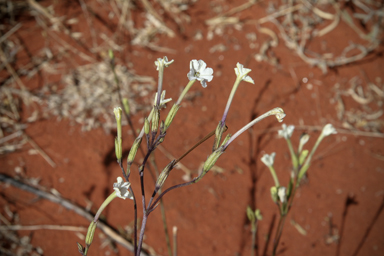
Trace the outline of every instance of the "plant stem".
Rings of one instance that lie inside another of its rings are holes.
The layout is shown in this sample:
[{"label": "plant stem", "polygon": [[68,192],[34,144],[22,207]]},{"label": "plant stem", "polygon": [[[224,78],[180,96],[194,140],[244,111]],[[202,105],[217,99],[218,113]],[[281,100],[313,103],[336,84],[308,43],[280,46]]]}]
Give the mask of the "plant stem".
[{"label": "plant stem", "polygon": [[258,222],[258,220],[256,220],[255,223],[252,223],[252,243],[251,252],[251,256],[254,256],[255,254],[256,237]]},{"label": "plant stem", "polygon": [[140,235],[138,247],[136,256],[140,256],[141,251],[142,247],[143,239],[146,225],[148,216],[149,215],[145,212],[143,216],[143,220],[142,221]]},{"label": "plant stem", "polygon": [[276,251],[281,237],[285,221],[286,217],[286,215],[280,215],[280,217],[278,227],[276,233],[276,237],[274,242],[272,256],[274,256],[276,255]]},{"label": "plant stem", "polygon": [[[160,207],[163,224],[166,242],[169,256],[172,256],[172,251],[171,247],[170,240],[167,223],[166,220],[166,215],[163,200],[162,198],[160,201]],[[154,154],[151,154],[150,161],[150,162],[154,168],[157,178],[159,175],[159,173],[155,158]],[[162,191],[161,188],[160,187],[158,191],[161,195]]]}]

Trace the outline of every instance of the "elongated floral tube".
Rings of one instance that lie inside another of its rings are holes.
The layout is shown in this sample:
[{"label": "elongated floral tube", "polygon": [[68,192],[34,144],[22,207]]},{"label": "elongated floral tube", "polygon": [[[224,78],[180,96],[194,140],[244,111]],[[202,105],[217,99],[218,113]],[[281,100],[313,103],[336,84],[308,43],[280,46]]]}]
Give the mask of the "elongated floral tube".
[{"label": "elongated floral tube", "polygon": [[223,147],[224,147],[224,151],[227,148],[230,143],[238,137],[238,136],[251,127],[255,124],[259,122],[269,116],[275,115],[275,116],[279,122],[282,122],[284,117],[286,116],[286,115],[283,110],[284,109],[279,108],[275,108],[271,110],[258,117],[251,122],[246,125],[233,135]]}]

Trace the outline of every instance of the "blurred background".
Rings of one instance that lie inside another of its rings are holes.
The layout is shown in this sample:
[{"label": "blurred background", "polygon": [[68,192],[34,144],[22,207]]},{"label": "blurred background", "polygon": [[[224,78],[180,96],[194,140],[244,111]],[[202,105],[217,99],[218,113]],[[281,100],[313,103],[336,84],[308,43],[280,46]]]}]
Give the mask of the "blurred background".
[{"label": "blurred background", "polygon": [[[114,140],[117,131],[112,108],[121,106],[120,97],[128,99],[132,126],[123,118],[123,159],[127,157],[130,148],[152,106],[157,86],[157,73],[154,61],[165,56],[176,61],[165,70],[163,88],[173,101],[160,115],[163,120],[188,82],[189,61],[203,59],[214,71],[214,78],[205,89],[196,82],[187,95],[164,141],[155,153],[153,161],[160,171],[172,160],[180,156],[217,127],[236,77],[234,70],[237,61],[253,71],[249,74],[256,84],[240,83],[227,118],[228,133],[233,134],[251,120],[275,107],[282,107],[287,115],[283,123],[296,126],[291,141],[296,149],[301,133],[312,136],[304,148],[311,149],[325,124],[332,123],[339,133],[325,138],[315,154],[309,172],[297,192],[280,241],[278,255],[384,255],[384,165],[383,102],[384,98],[383,65],[383,2],[371,0],[333,1],[289,0],[264,1],[142,0],[42,0],[0,0],[0,255],[79,255],[76,242],[83,244],[89,221],[107,196],[113,192],[113,184],[122,173],[115,157]],[[259,222],[256,236],[255,255],[270,255],[278,218],[278,209],[271,200],[270,189],[274,184],[268,168],[259,160],[263,155],[276,152],[275,169],[281,183],[288,184],[291,168],[290,154],[284,139],[279,138],[277,132],[282,127],[274,118],[269,118],[253,127],[234,141],[209,173],[198,183],[172,191],[164,197],[163,205],[172,245],[172,228],[177,227],[178,255],[251,255],[251,227],[245,208],[260,209],[263,219]],[[114,200],[102,214],[102,228],[97,230],[89,255],[134,255],[129,251],[133,233],[133,201]],[[197,175],[212,148],[213,138],[186,156],[171,173],[164,188],[190,180]],[[149,216],[144,242],[146,255],[169,255],[160,208]],[[139,152],[131,170],[131,184],[137,196],[141,193],[137,166],[144,156]],[[145,192],[150,196],[154,190],[155,168],[152,164],[146,172]]]}]

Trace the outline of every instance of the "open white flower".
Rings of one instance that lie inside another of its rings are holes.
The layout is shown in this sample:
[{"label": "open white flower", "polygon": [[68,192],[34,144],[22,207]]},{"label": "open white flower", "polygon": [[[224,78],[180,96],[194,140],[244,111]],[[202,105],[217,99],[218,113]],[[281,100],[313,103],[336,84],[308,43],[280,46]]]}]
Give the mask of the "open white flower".
[{"label": "open white flower", "polygon": [[322,131],[322,135],[325,137],[330,135],[333,134],[337,134],[337,132],[335,128],[334,128],[332,124],[326,124],[323,129]]},{"label": "open white flower", "polygon": [[187,75],[187,76],[190,81],[195,80],[199,80],[204,88],[208,87],[206,82],[210,82],[213,78],[213,69],[211,68],[207,68],[207,67],[206,63],[202,60],[196,61],[198,60],[191,60],[190,63],[190,71]]},{"label": "open white flower", "polygon": [[282,126],[282,130],[278,130],[278,134],[280,137],[284,137],[285,139],[289,139],[291,137],[295,127],[292,125],[286,126],[288,125],[284,124]]},{"label": "open white flower", "polygon": [[159,67],[162,66],[167,67],[174,62],[174,60],[168,61],[167,57],[165,56],[164,55],[163,59],[159,58],[155,61],[155,64],[157,68],[155,69],[158,70],[159,70]]},{"label": "open white flower", "polygon": [[271,155],[266,154],[262,156],[264,157],[261,158],[261,160],[267,167],[269,167],[273,166],[274,162],[274,160],[276,153],[274,152],[272,153],[271,154]]},{"label": "open white flower", "polygon": [[250,69],[244,68],[243,64],[237,63],[235,68],[234,69],[237,76],[238,77],[239,77],[244,81],[254,84],[254,83],[253,79],[249,76],[247,74],[252,70]]},{"label": "open white flower", "polygon": [[113,184],[113,188],[116,192],[116,196],[121,198],[123,199],[130,198],[128,199],[133,199],[133,197],[129,190],[130,184],[129,182],[123,182],[123,180],[121,177],[117,177],[117,183],[115,183]]},{"label": "open white flower", "polygon": [[[166,99],[165,100],[165,95],[166,91],[164,90],[161,95],[160,100],[159,109],[165,108],[166,106],[164,105],[172,100],[172,98]],[[157,98],[158,94],[156,93],[154,101],[154,105],[156,105],[157,101]]]},{"label": "open white flower", "polygon": [[287,200],[286,188],[284,187],[279,187],[278,190],[277,194],[281,203],[285,203]]}]

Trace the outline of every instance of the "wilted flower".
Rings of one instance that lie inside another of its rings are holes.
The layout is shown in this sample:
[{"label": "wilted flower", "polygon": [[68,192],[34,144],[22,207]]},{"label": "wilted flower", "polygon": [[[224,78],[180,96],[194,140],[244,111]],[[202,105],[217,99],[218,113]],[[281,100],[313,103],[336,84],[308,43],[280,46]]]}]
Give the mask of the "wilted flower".
[{"label": "wilted flower", "polygon": [[207,67],[206,63],[202,60],[196,61],[198,60],[191,60],[190,65],[190,71],[187,75],[187,76],[190,81],[195,80],[196,80],[200,81],[203,87],[205,88],[207,87],[207,83],[205,82],[210,82],[213,78],[213,69],[211,68],[205,68]]},{"label": "wilted flower", "polygon": [[121,177],[117,177],[117,183],[115,183],[113,184],[113,188],[116,192],[116,196],[121,198],[123,199],[130,198],[128,199],[133,199],[133,197],[129,190],[130,184],[129,182],[123,182],[123,180]]},{"label": "wilted flower", "polygon": [[155,61],[155,64],[157,68],[155,69],[158,70],[159,70],[159,67],[162,66],[167,67],[174,62],[174,60],[168,61],[167,57],[165,56],[164,55],[163,59],[159,58]]},{"label": "wilted flower", "polygon": [[254,84],[254,83],[253,79],[249,76],[246,75],[252,70],[250,69],[244,68],[244,66],[242,64],[238,63],[236,65],[236,68],[234,68],[236,75],[244,81]]},{"label": "wilted flower", "polygon": [[271,155],[266,154],[265,153],[261,159],[262,162],[268,167],[269,167],[273,166],[274,162],[274,160],[276,153],[274,152],[272,153],[271,154]]},{"label": "wilted flower", "polygon": [[[159,109],[167,107],[164,105],[172,100],[172,98],[166,99],[165,100],[165,95],[166,91],[164,90],[161,94],[160,103],[159,105]],[[156,93],[154,101],[154,105],[156,105],[157,101],[158,94]]]},{"label": "wilted flower", "polygon": [[289,139],[291,137],[295,127],[292,125],[286,126],[288,125],[284,124],[282,126],[282,130],[280,130],[279,129],[278,134],[280,137],[284,137],[285,139]]},{"label": "wilted flower", "polygon": [[337,134],[337,132],[335,128],[334,128],[332,124],[326,124],[323,129],[322,131],[322,135],[325,137],[330,135],[333,134]]}]

